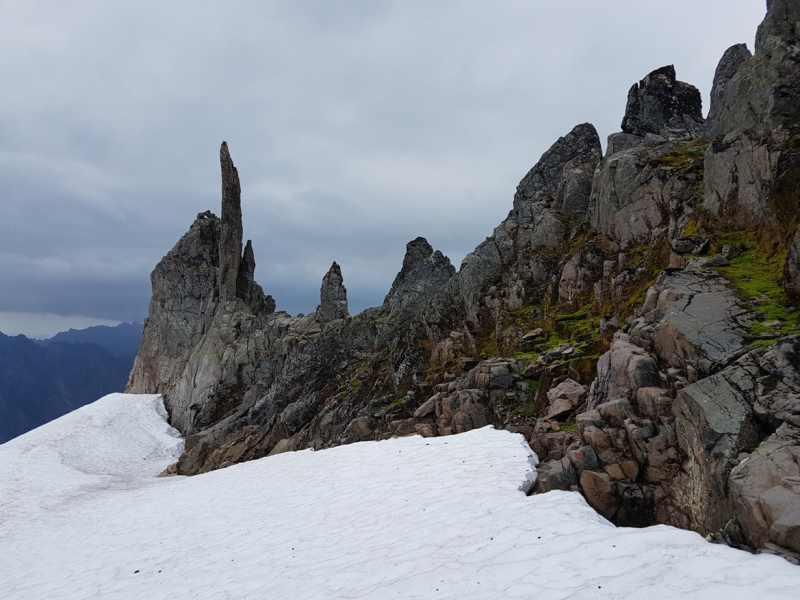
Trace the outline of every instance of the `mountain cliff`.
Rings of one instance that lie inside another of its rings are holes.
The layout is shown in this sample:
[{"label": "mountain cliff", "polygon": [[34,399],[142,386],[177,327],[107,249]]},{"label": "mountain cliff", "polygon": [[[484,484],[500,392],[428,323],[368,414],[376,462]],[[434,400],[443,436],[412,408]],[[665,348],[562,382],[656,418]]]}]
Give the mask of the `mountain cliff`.
[{"label": "mountain cliff", "polygon": [[250,242],[244,248],[239,179],[226,144],[221,145],[222,217],[204,212],[152,272],[153,298],[127,391],[163,394],[172,424],[187,436],[186,450],[171,472],[195,474],[279,452],[418,433],[424,436],[450,435],[491,424],[523,433],[542,461],[534,493],[563,489],[580,491],[598,512],[620,525],[670,524],[700,532],[716,541],[800,560],[800,262],[800,1],[771,0],[752,55],[743,44],[725,52],[715,75],[708,118],[703,119],[698,89],[678,80],[671,65],[653,71],[630,89],[620,132],[609,136],[605,156],[593,125],[580,124],[556,142],[518,184],[509,216],[462,263],[458,271],[422,237],[410,242],[402,266],[383,305],[349,317],[342,271],[335,262],[323,281],[318,311],[295,319],[280,311],[254,280],[255,263]]}]

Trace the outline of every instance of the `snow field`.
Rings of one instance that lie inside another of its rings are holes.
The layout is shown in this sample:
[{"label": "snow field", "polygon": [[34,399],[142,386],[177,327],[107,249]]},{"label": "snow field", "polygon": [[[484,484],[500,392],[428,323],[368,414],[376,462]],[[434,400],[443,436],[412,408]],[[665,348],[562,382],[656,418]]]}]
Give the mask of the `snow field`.
[{"label": "snow field", "polygon": [[0,447],[0,598],[252,598],[257,599],[406,598],[479,599],[654,598],[752,599],[797,598],[800,594],[800,569],[774,556],[755,556],[705,542],[699,535],[662,526],[639,530],[614,527],[588,507],[579,494],[559,492],[528,498],[519,490],[531,480],[534,458],[521,436],[487,428],[441,439],[414,437],[278,455],[191,478],[155,478],[181,452],[182,442],[168,425],[160,397],[113,394]]}]

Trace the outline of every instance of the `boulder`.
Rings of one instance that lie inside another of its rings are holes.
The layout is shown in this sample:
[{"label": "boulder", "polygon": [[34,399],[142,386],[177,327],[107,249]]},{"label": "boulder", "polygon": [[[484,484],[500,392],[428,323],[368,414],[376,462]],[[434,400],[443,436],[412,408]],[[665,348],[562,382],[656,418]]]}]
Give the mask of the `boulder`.
[{"label": "boulder", "polygon": [[698,254],[705,245],[706,241],[704,238],[696,236],[689,236],[672,239],[671,246],[674,251],[679,254]]},{"label": "boulder", "polygon": [[574,410],[575,406],[568,398],[558,398],[551,403],[545,418],[547,419],[560,420],[566,419],[573,410]]},{"label": "boulder", "polygon": [[602,356],[598,362],[598,375],[591,385],[588,398],[588,408],[592,409],[605,402],[610,398],[634,398],[638,389],[642,387],[651,387],[659,385],[660,381],[658,369],[655,361],[644,349],[631,343],[626,335],[617,333],[609,351]]},{"label": "boulder", "polygon": [[555,387],[551,389],[547,392],[548,401],[553,402],[558,399],[568,399],[573,406],[578,406],[585,401],[588,391],[586,387],[571,379],[566,379]]},{"label": "boulder", "polygon": [[601,515],[607,519],[612,519],[619,507],[618,501],[614,491],[614,487],[611,479],[608,474],[585,470],[580,477],[580,485],[584,495],[589,505],[593,508]]},{"label": "boulder", "polygon": [[800,553],[800,428],[785,423],[730,473],[730,481],[735,515],[741,527],[746,542],[750,547],[759,548],[771,543],[796,553]]},{"label": "boulder", "polygon": [[609,157],[626,150],[640,146],[644,142],[644,137],[623,132],[610,134],[607,139],[607,148],[606,157]]},{"label": "boulder", "polygon": [[598,405],[597,410],[603,420],[611,426],[619,428],[624,426],[624,422],[633,412],[632,406],[628,400],[624,398],[620,398]]},{"label": "boulder", "polygon": [[591,446],[582,446],[576,449],[567,451],[566,455],[579,478],[585,470],[595,470],[599,468],[600,464],[597,456],[594,450]]}]

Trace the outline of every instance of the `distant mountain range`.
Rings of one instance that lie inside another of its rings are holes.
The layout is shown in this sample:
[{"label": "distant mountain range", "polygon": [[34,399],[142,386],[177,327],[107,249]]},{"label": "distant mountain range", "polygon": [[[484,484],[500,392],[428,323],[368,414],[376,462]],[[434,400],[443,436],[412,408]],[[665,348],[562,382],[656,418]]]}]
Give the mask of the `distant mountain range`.
[{"label": "distant mountain range", "polygon": [[0,444],[110,393],[124,391],[141,338],[142,324],[124,323],[116,327],[100,326],[79,330],[71,329],[46,340],[33,340],[21,335],[11,337],[0,333]]},{"label": "distant mountain range", "polygon": [[130,362],[129,370],[138,351],[142,333],[143,325],[139,323],[122,323],[114,327],[101,325],[79,330],[71,329],[65,332],[61,332],[49,339],[43,340],[32,340],[39,345],[48,346],[54,343],[65,342],[71,344],[92,343],[103,348],[116,358],[124,359]]}]

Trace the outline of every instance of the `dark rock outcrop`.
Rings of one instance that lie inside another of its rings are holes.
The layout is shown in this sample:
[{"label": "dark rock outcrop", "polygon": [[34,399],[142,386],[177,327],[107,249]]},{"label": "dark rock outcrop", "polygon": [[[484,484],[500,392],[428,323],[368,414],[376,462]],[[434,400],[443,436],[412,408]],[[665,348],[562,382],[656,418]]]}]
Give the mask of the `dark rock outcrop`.
[{"label": "dark rock outcrop", "polygon": [[677,80],[674,67],[670,65],[653,71],[637,84],[633,85],[629,92],[625,115],[622,122],[622,131],[626,133],[644,137],[648,134],[654,134],[668,139],[688,133],[698,133],[702,131],[704,120],[702,116],[702,99],[699,91],[693,86]]},{"label": "dark rock outcrop", "polygon": [[406,319],[420,309],[429,300],[445,286],[455,274],[455,269],[447,258],[439,251],[435,251],[424,238],[419,237],[407,244],[402,267],[395,279],[389,292],[384,300],[383,310],[389,313],[390,317]]},{"label": "dark rock outcrop", "polygon": [[316,314],[317,319],[323,322],[339,319],[343,319],[349,316],[347,300],[347,293],[344,285],[340,266],[334,261],[330,269],[323,278],[320,293],[320,304],[317,309]]},{"label": "dark rock outcrop", "polygon": [[242,241],[243,237],[241,203],[241,189],[237,170],[230,156],[226,142],[223,142],[220,151],[220,158],[222,178],[222,207],[219,240],[219,254],[220,258],[219,271],[219,291],[221,299],[225,301],[236,295],[242,251]]},{"label": "dark rock outcrop", "polygon": [[[569,214],[583,215],[586,207],[585,202],[591,187],[591,179],[594,167],[602,156],[599,137],[595,129],[591,124],[586,123],[577,126],[569,133],[557,141],[541,158],[519,183],[515,196],[515,202],[547,200],[555,200],[557,207]],[[582,183],[588,171],[589,184]]]}]

